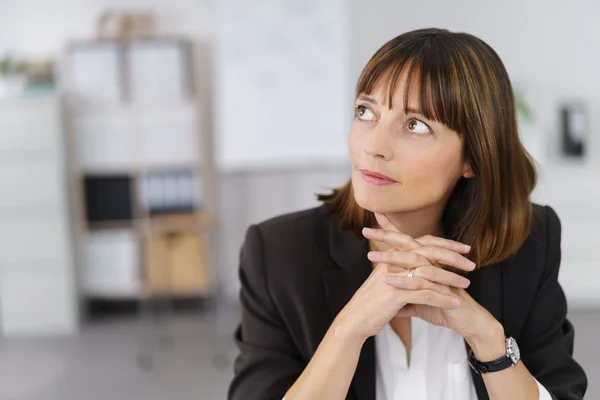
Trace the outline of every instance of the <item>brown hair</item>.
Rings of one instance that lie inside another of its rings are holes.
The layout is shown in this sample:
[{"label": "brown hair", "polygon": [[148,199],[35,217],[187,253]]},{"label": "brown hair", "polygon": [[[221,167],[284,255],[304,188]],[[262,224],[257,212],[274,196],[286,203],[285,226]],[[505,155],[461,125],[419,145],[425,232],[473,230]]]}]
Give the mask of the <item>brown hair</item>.
[{"label": "brown hair", "polygon": [[[472,179],[460,178],[448,200],[442,218],[442,227],[447,237],[473,246],[469,257],[479,266],[489,265],[506,259],[519,249],[529,234],[532,222],[532,206],[529,197],[536,183],[536,171],[532,160],[520,141],[517,128],[516,106],[511,83],[504,65],[495,51],[483,41],[469,34],[437,29],[421,29],[402,34],[383,45],[368,62],[357,81],[356,94],[371,94],[376,84],[382,81],[384,90],[388,98],[388,107],[392,108],[392,97],[402,71],[407,71],[403,106],[408,107],[409,86],[416,81],[420,95],[420,110],[426,118],[440,122],[464,137],[463,154],[475,175]],[[363,226],[377,226],[373,213],[362,208],[355,202],[351,180],[346,185],[318,198],[327,203],[331,211],[338,214],[342,229],[354,230],[358,235]]]}]

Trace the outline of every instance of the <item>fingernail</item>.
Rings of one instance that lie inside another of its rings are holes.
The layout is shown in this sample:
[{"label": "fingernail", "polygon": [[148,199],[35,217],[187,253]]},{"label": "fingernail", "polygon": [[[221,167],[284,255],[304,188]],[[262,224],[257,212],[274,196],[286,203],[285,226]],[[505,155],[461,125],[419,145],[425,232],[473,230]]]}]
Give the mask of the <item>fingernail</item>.
[{"label": "fingernail", "polygon": [[465,250],[469,251],[471,250],[471,246],[466,244],[463,244],[463,246],[465,249]]},{"label": "fingernail", "polygon": [[460,307],[461,303],[462,302],[458,299],[454,298],[452,301],[452,305],[456,307]]},{"label": "fingernail", "polygon": [[466,259],[466,264],[471,270],[475,269],[476,265],[473,261]]},{"label": "fingernail", "polygon": [[365,234],[372,233],[373,231],[373,229],[367,227],[363,228],[363,232],[362,230],[363,234],[367,233]]},{"label": "fingernail", "polygon": [[368,254],[368,259],[370,259],[372,261],[378,261],[381,257],[381,253],[377,251],[370,251]]},{"label": "fingernail", "polygon": [[466,278],[462,278],[461,281],[461,285],[463,288],[467,288],[470,284],[470,280]]}]

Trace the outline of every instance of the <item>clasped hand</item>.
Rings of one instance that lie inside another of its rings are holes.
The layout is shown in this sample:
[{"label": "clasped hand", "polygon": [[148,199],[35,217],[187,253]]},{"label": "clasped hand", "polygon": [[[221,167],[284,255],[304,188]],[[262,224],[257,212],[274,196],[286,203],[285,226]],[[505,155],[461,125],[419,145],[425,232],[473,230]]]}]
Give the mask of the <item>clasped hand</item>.
[{"label": "clasped hand", "polygon": [[[343,332],[351,332],[365,339],[378,333],[393,317],[417,317],[430,323],[452,329],[469,341],[483,334],[497,323],[493,316],[481,306],[464,290],[471,283],[468,279],[443,267],[447,266],[464,271],[472,271],[476,265],[464,256],[471,250],[469,246],[455,241],[433,236],[426,236],[415,239],[399,231],[385,215],[375,214],[381,229],[364,228],[363,234],[367,239],[392,246],[390,250],[369,252],[368,257],[376,265],[371,274],[340,313],[336,319]],[[412,276],[408,276],[410,269],[414,269]]]}]

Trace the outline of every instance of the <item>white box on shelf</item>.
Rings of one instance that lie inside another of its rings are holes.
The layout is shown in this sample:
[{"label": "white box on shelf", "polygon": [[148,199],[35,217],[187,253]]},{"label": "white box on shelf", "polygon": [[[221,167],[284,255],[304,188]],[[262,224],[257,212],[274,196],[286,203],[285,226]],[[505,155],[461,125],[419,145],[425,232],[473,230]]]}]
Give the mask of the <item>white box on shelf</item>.
[{"label": "white box on shelf", "polygon": [[187,47],[180,41],[175,40],[171,41],[141,42],[132,44],[129,51],[129,75],[131,87],[131,98],[139,101],[152,100],[168,101],[173,100],[181,100],[187,97],[186,89],[190,87],[187,77]]},{"label": "white box on shelf", "polygon": [[105,43],[107,44],[96,44],[92,46],[78,47],[71,53],[70,71],[72,91],[78,99],[90,99],[115,100],[121,98],[122,91],[121,87],[120,60],[122,47],[117,44]]},{"label": "white box on shelf", "polygon": [[141,286],[139,264],[138,242],[133,231],[125,229],[93,232],[86,235],[84,251],[84,270],[82,279],[84,294],[108,294],[117,297],[121,295],[136,295],[140,290]]},{"label": "white box on shelf", "polygon": [[196,113],[192,104],[182,103],[159,108],[151,107],[139,112],[137,120],[138,124],[136,131],[139,136],[138,141],[141,146],[141,165],[153,167],[160,166],[176,166],[195,165],[199,160],[200,150],[197,129]]},{"label": "white box on shelf", "polygon": [[193,169],[176,169],[174,170],[148,171],[140,178],[139,197],[140,203],[145,210],[152,211],[156,211],[168,209],[187,209],[194,208],[202,199],[198,196],[202,194],[201,189],[200,177],[195,173]]},{"label": "white box on shelf", "polygon": [[135,167],[134,155],[136,151],[133,139],[131,113],[129,107],[119,106],[93,108],[89,106],[77,116],[77,137],[78,159],[79,165],[83,170],[124,169]]}]

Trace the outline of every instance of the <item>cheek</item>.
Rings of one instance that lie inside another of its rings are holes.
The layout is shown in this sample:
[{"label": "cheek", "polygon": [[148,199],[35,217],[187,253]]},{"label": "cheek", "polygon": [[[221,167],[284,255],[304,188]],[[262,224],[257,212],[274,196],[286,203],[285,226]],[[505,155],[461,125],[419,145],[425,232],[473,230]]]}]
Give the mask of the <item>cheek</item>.
[{"label": "cheek", "polygon": [[353,124],[348,135],[348,148],[349,154],[352,164],[355,164],[362,153],[363,146],[362,141],[362,136],[358,128]]},{"label": "cheek", "polygon": [[454,143],[437,146],[430,151],[422,152],[405,152],[403,167],[405,173],[404,177],[409,185],[415,188],[419,188],[437,197],[445,194],[449,188],[453,186],[460,176],[462,171],[462,160],[460,142],[458,145]]}]

